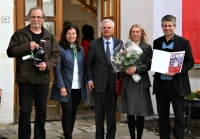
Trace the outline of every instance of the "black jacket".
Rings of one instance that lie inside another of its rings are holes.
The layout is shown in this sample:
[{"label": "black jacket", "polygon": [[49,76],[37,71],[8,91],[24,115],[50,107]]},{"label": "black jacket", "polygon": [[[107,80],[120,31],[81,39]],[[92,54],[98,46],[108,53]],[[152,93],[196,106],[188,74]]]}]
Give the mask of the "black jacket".
[{"label": "black jacket", "polygon": [[[101,37],[90,42],[90,46],[89,50],[88,59],[86,66],[86,69],[87,81],[92,80],[94,84],[94,88],[93,91],[98,92],[104,92],[106,88],[108,83],[109,83],[109,86],[112,92],[115,92],[116,79],[116,75],[113,71],[111,64],[108,63],[104,49],[103,38]],[[114,38],[114,49],[121,41],[121,40]]]},{"label": "black jacket", "polygon": [[[189,41],[184,38],[177,35],[174,35],[174,45],[173,50],[174,52],[179,51],[185,51],[185,55],[183,64],[182,69],[180,73],[175,74],[175,76],[173,76],[173,81],[176,88],[177,92],[180,96],[186,96],[190,94],[191,92],[191,90],[189,80],[188,71],[192,68],[194,64],[194,60],[191,49]],[[155,73],[154,76],[153,90],[153,94],[156,94],[159,86],[160,78],[160,73]],[[153,45],[153,49],[163,50],[162,49],[162,44],[165,36],[163,36],[159,38],[155,40],[154,39]]]},{"label": "black jacket", "polygon": [[16,82],[28,82],[42,84],[46,84],[50,82],[50,70],[52,70],[57,64],[60,58],[60,50],[59,45],[54,35],[44,28],[42,26],[43,34],[42,39],[47,41],[44,47],[45,54],[43,58],[45,63],[46,63],[47,67],[45,71],[40,71],[36,69],[33,65],[33,59],[22,60],[22,57],[31,54],[30,43],[32,40],[32,38],[30,30],[30,25],[26,26],[26,27],[16,31],[12,36],[8,47],[7,52],[8,57],[15,57],[16,59]]}]

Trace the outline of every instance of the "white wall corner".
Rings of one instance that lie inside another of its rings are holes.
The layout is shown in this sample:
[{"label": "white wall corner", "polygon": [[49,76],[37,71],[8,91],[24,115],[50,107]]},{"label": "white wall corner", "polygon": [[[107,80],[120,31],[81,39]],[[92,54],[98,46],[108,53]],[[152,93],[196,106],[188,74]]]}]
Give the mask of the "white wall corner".
[{"label": "white wall corner", "polygon": [[12,57],[12,59],[7,57],[6,50],[7,50],[10,39],[14,31],[14,23],[13,19],[14,7],[14,1],[12,0],[1,0],[0,3],[0,31],[1,29],[0,38],[0,66],[0,89],[2,89],[1,103],[0,106],[0,123],[6,124],[11,123],[13,122],[14,108],[14,61]]}]

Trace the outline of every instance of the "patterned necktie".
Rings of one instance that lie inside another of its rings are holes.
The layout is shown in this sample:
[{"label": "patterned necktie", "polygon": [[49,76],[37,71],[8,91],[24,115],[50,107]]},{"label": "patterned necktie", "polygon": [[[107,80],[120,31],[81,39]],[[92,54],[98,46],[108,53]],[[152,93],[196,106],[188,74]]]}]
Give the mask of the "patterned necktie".
[{"label": "patterned necktie", "polygon": [[76,46],[72,46],[73,51],[74,55],[74,59],[77,59],[77,51]]},{"label": "patterned necktie", "polygon": [[111,61],[110,60],[110,54],[109,43],[111,42],[107,41],[106,44],[107,44],[106,47],[106,55],[109,65]]}]

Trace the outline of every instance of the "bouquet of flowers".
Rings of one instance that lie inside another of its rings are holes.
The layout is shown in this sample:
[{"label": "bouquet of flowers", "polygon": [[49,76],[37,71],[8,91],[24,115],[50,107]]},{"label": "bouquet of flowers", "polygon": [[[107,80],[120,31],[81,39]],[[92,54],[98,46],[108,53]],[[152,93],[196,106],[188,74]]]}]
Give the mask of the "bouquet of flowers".
[{"label": "bouquet of flowers", "polygon": [[[123,42],[118,45],[114,50],[113,55],[111,58],[111,64],[115,72],[119,72],[124,71],[129,67],[137,65],[143,52],[141,48],[133,42],[130,40],[126,41],[128,42]],[[142,78],[137,74],[133,74],[135,75],[132,75],[134,81],[139,82],[139,80]]]}]

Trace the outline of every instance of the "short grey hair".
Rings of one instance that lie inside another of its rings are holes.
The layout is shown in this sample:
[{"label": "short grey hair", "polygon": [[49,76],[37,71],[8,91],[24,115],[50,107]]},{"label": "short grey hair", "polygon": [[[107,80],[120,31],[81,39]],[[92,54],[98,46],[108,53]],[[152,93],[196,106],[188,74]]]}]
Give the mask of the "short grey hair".
[{"label": "short grey hair", "polygon": [[112,25],[114,29],[114,22],[110,19],[106,19],[102,20],[102,21],[100,25],[100,29],[101,28],[103,23],[106,22],[108,22],[112,24]]},{"label": "short grey hair", "polygon": [[162,25],[163,22],[168,21],[170,21],[174,23],[175,26],[176,24],[176,17],[172,15],[165,15],[161,20],[162,23],[160,24]]},{"label": "short grey hair", "polygon": [[43,20],[44,18],[45,20],[46,16],[42,8],[37,6],[34,7],[30,8],[32,9],[29,9],[28,15],[27,15],[30,20],[30,15],[33,9],[34,10],[41,10],[43,14]]}]

